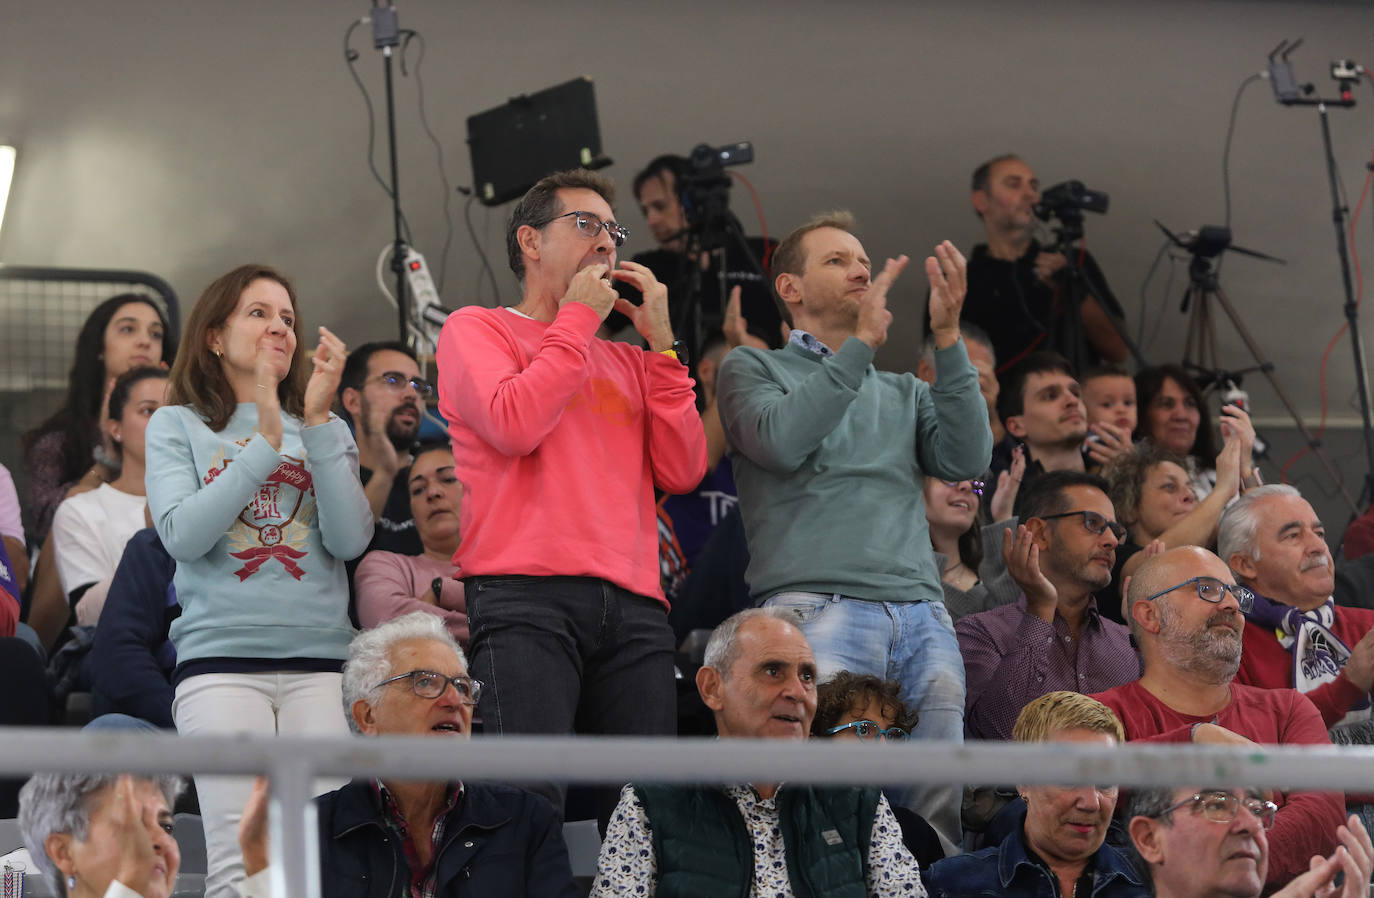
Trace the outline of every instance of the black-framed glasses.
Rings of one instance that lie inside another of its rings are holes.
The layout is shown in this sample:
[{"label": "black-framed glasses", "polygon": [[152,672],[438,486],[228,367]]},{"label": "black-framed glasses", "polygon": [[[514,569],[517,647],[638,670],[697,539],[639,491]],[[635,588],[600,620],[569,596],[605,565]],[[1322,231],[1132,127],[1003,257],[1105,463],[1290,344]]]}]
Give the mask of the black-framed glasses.
[{"label": "black-framed glasses", "polygon": [[909,738],[909,734],[906,730],[895,726],[884,729],[877,723],[871,720],[863,719],[833,727],[827,730],[827,735],[833,735],[848,729],[853,729],[861,741],[873,740],[878,741],[904,741]]},{"label": "black-framed glasses", "polygon": [[1208,576],[1200,576],[1188,579],[1147,597],[1146,601],[1151,601],[1170,592],[1180,589],[1191,584],[1195,584],[1198,597],[1207,602],[1217,604],[1223,601],[1225,593],[1229,591],[1236,599],[1242,613],[1248,613],[1252,609],[1255,598],[1254,592],[1247,588],[1236,584],[1227,584],[1217,578]]},{"label": "black-framed glasses", "polygon": [[[985,480],[973,479],[966,482],[970,483],[973,494],[982,497],[985,485]],[[942,480],[941,482],[946,486],[953,489],[957,489],[964,481],[952,481]]]},{"label": "black-framed glasses", "polygon": [[604,228],[617,247],[623,246],[630,234],[627,228],[613,221],[604,221],[596,214],[580,210],[576,210],[557,215],[533,226],[541,228],[561,218],[573,217],[579,233],[588,238],[595,238]]},{"label": "black-framed glasses", "polygon": [[483,683],[467,676],[450,677],[437,672],[425,670],[414,670],[385,680],[378,684],[378,688],[393,683],[409,679],[412,690],[419,697],[427,699],[438,699],[451,683],[464,704],[475,705],[480,695]]},{"label": "black-framed glasses", "polygon": [[393,391],[401,391],[408,385],[415,390],[422,399],[427,399],[433,395],[434,389],[433,385],[424,379],[417,377],[407,377],[399,372],[387,371],[369,380],[380,383]]},{"label": "black-framed glasses", "polygon": [[1242,805],[1261,822],[1264,829],[1268,830],[1272,828],[1278,807],[1275,803],[1255,797],[1239,798],[1235,793],[1219,790],[1211,790],[1195,794],[1161,811],[1156,817],[1162,817],[1176,810],[1186,807],[1200,808],[1204,817],[1210,821],[1218,823],[1229,824],[1236,818]]},{"label": "black-framed glasses", "polygon": [[1089,510],[1081,510],[1049,515],[1036,516],[1044,520],[1049,520],[1082,515],[1084,528],[1094,535],[1101,535],[1105,530],[1110,530],[1119,543],[1124,542],[1127,535],[1127,530],[1124,525],[1112,520],[1097,512]]}]

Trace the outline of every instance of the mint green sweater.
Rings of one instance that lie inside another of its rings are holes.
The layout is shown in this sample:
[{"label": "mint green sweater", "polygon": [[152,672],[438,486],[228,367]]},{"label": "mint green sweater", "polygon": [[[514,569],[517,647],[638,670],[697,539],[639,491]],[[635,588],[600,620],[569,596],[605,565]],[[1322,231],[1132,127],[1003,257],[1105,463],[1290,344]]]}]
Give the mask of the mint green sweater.
[{"label": "mint green sweater", "polygon": [[875,601],[940,601],[943,593],[925,518],[922,490],[925,474],[953,481],[980,477],[988,467],[992,444],[986,406],[962,340],[935,354],[937,385],[932,387],[910,375],[878,371],[872,366],[873,350],[852,336],[827,360],[792,343],[775,351],[738,348],[727,355],[718,377],[718,407],[729,445],[751,559],[746,575],[753,595],[762,599],[786,590],[834,593]]}]

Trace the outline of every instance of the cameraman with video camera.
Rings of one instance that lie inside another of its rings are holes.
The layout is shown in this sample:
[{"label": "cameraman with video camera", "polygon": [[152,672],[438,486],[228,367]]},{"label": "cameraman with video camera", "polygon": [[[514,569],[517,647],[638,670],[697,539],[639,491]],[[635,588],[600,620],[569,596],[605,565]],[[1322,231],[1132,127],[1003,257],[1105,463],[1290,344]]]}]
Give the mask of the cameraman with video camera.
[{"label": "cameraman with video camera", "polygon": [[[1082,211],[1106,212],[1107,195],[1088,190],[1077,182],[1067,182],[1040,193],[1039,183],[1029,165],[1011,153],[985,162],[972,173],[972,203],[987,232],[987,243],[974,246],[968,264],[968,292],[962,318],[983,327],[992,340],[1000,374],[1031,352],[1041,350],[1058,352],[1069,360],[1077,373],[1105,361],[1118,363],[1127,359],[1128,347],[1109,315],[1120,321],[1124,315],[1091,254],[1073,243],[1082,236]],[[1033,238],[1036,217],[1060,220],[1058,246],[1046,247]]]},{"label": "cameraman with video camera", "polygon": [[[650,268],[661,282],[668,286],[670,315],[681,339],[687,343],[694,376],[703,349],[725,325],[731,295],[737,287],[741,295],[738,315],[746,324],[748,333],[771,349],[781,346],[780,313],[768,278],[761,274],[766,253],[765,240],[753,236],[745,240],[750,254],[746,257],[737,239],[723,231],[721,218],[728,217],[730,227],[739,228],[728,208],[728,180],[719,161],[719,153],[731,149],[701,146],[689,157],[669,154],[656,157],[633,179],[634,192],[647,226],[659,248],[635,254],[633,260]],[[700,338],[688,318],[689,313],[698,317]]]}]

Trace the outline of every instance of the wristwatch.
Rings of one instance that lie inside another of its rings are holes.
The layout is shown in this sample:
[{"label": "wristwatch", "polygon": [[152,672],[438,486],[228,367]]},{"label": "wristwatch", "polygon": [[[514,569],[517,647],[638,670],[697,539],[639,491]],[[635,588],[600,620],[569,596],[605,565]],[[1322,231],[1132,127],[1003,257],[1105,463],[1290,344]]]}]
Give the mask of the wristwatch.
[{"label": "wristwatch", "polygon": [[686,345],[682,340],[675,340],[671,345],[670,349],[661,351],[661,354],[669,356],[677,360],[684,366],[688,366],[690,360]]}]

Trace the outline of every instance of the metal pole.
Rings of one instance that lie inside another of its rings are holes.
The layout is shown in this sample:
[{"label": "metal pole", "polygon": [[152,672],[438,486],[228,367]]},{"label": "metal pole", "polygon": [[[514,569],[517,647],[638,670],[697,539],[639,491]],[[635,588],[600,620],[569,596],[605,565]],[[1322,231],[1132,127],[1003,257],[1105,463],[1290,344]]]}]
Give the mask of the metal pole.
[{"label": "metal pole", "polygon": [[314,772],[307,756],[293,756],[275,759],[270,771],[271,790],[270,823],[271,851],[274,895],[321,898],[321,890],[318,860],[320,856],[316,808],[312,801]]},{"label": "metal pole", "polygon": [[397,143],[393,78],[393,55],[391,46],[382,47],[384,66],[390,164],[390,180],[393,210],[394,240],[391,267],[396,279],[396,300],[398,315],[399,341],[409,343],[409,335],[405,270],[405,243],[403,239],[403,220],[399,197]]},{"label": "metal pole", "polygon": [[1362,420],[1367,469],[1359,504],[1353,511],[1358,516],[1361,506],[1374,498],[1374,426],[1371,422],[1371,410],[1364,352],[1358,325],[1358,308],[1354,296],[1345,225],[1346,210],[1341,201],[1329,123],[1327,105],[1321,102],[1318,106],[1327,171],[1333,206],[1333,216],[1345,298],[1344,310],[1351,340]]}]

